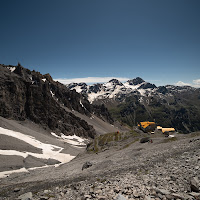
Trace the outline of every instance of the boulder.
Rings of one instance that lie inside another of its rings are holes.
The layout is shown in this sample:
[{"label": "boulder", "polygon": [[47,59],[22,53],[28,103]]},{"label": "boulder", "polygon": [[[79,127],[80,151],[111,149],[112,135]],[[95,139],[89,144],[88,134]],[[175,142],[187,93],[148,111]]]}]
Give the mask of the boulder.
[{"label": "boulder", "polygon": [[159,193],[163,195],[169,195],[171,193],[167,190],[163,189],[155,188],[156,193]]},{"label": "boulder", "polygon": [[22,189],[19,188],[16,188],[15,187],[14,192],[18,192]]},{"label": "boulder", "polygon": [[82,170],[86,169],[92,166],[92,163],[88,161],[84,163],[82,167]]},{"label": "boulder", "polygon": [[119,194],[115,199],[116,200],[127,200],[123,195]]},{"label": "boulder", "polygon": [[18,197],[17,199],[20,200],[32,200],[32,192],[28,192],[28,193],[23,194]]},{"label": "boulder", "polygon": [[149,196],[146,196],[145,195],[144,200],[150,200],[153,199]]},{"label": "boulder", "polygon": [[175,199],[188,200],[192,200],[195,199],[191,196],[185,193],[173,193],[171,194]]},{"label": "boulder", "polygon": [[196,199],[200,199],[200,193],[192,192],[189,194],[194,197]]},{"label": "boulder", "polygon": [[145,143],[150,141],[150,138],[148,137],[144,137],[146,138],[141,138],[140,141],[140,143]]},{"label": "boulder", "polygon": [[200,182],[198,178],[199,177],[196,177],[192,178],[190,182],[191,190],[191,191],[196,192],[200,192]]}]

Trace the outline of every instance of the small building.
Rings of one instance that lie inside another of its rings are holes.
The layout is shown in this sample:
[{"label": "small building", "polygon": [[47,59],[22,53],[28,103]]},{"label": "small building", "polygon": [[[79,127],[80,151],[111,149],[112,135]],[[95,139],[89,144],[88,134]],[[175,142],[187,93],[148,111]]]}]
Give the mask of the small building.
[{"label": "small building", "polygon": [[142,131],[146,132],[150,132],[154,131],[156,127],[156,123],[154,122],[144,121],[146,122],[140,122],[138,125],[138,126]]},{"label": "small building", "polygon": [[173,128],[164,128],[160,126],[157,126],[157,130],[161,131],[164,135],[165,134],[169,135],[170,132],[175,132],[175,129]]},{"label": "small building", "polygon": [[175,129],[173,128],[162,128],[162,132],[164,133],[168,132],[167,133],[171,132],[175,132]]}]

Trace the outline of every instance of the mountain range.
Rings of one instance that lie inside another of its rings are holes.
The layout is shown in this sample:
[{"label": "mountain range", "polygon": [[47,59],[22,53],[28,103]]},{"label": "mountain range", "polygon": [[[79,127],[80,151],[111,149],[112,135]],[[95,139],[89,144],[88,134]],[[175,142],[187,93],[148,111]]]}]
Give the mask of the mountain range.
[{"label": "mountain range", "polygon": [[89,85],[85,83],[72,83],[67,86],[53,80],[49,74],[42,75],[41,73],[24,68],[19,64],[16,66],[1,64],[0,69],[0,116],[8,119],[23,120],[29,120],[41,125],[45,128],[58,134],[62,133],[68,135],[75,135],[94,138],[95,134],[100,134],[115,131],[128,125],[130,129],[142,121],[154,121],[159,125],[163,127],[174,127],[179,133],[186,133],[200,130],[200,89],[195,88],[188,86],[181,87],[172,85],[160,86],[158,87],[154,84],[145,81],[139,77],[123,83],[116,79],[113,79],[106,83]]},{"label": "mountain range", "polygon": [[72,83],[66,86],[71,90],[75,90],[83,95],[94,105],[104,104],[110,112],[114,120],[118,120],[122,123],[127,124],[131,127],[136,126],[138,122],[143,121],[154,121],[158,124],[164,127],[174,127],[178,132],[186,133],[195,131],[200,130],[200,125],[199,121],[200,117],[200,89],[195,88],[188,86],[176,86],[172,85],[160,86],[158,87],[155,85],[145,81],[142,78],[138,77],[123,83],[116,79],[113,79],[106,83],[100,84],[88,85],[85,83]]}]

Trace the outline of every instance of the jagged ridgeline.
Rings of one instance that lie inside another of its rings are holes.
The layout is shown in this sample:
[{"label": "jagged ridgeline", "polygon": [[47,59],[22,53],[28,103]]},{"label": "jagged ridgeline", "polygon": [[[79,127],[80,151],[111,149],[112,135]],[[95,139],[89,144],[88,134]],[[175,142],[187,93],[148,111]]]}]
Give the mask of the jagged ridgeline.
[{"label": "jagged ridgeline", "polygon": [[85,97],[74,90],[70,90],[64,85],[58,82],[53,81],[52,77],[48,74],[42,75],[41,73],[27,69],[18,64],[17,66],[5,65],[0,64],[0,116],[10,119],[20,120],[24,120],[28,119],[59,134],[61,132],[67,135],[71,134],[75,134],[79,136],[89,137],[93,138],[96,134],[94,128],[85,121],[76,116],[72,112],[68,112],[65,108],[77,111],[82,114],[90,117],[92,113],[104,120],[112,123],[113,121],[107,109],[104,105],[95,106],[91,105]]},{"label": "jagged ridgeline", "polygon": [[114,119],[122,122],[127,124],[132,127],[132,126],[136,126],[138,122],[145,121],[155,121],[159,125],[165,127],[174,127],[178,132],[185,133],[196,131],[200,130],[200,89],[195,88],[187,86],[182,86],[184,87],[170,85],[157,87],[156,85],[149,83],[138,77],[134,79],[129,80],[125,83],[121,83],[119,80],[113,79],[106,83],[102,84],[96,84],[87,86],[85,83],[73,83],[68,85],[68,89],[75,89],[79,92],[85,95],[92,104],[96,104],[98,105],[103,103],[108,109]]}]

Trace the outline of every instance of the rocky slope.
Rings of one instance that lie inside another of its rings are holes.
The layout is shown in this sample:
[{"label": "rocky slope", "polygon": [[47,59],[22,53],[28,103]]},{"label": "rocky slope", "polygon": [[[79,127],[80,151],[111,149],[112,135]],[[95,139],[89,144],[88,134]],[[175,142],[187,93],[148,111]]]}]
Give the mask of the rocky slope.
[{"label": "rocky slope", "polygon": [[[149,135],[154,143],[139,143],[140,140],[136,141],[128,146],[123,146],[120,140],[118,145],[109,147],[107,150],[97,153],[85,153],[80,155],[75,159],[68,163],[56,169],[52,168],[48,171],[44,171],[31,172],[28,174],[14,175],[2,180],[0,188],[0,195],[1,199],[15,199],[13,198],[23,199],[23,195],[28,196],[32,199],[38,200],[45,199],[53,200],[58,199],[75,199],[80,200],[84,199],[111,200],[169,200],[180,200],[196,200],[200,198],[200,179],[199,175],[200,157],[200,152],[199,148],[200,142],[200,136],[198,132],[186,135],[177,134],[174,138],[166,138],[162,135]],[[90,167],[82,170],[82,166],[87,160],[91,163]],[[132,139],[143,136],[143,132],[142,135],[132,135]],[[126,142],[130,141],[130,136]]]},{"label": "rocky slope", "polygon": [[90,137],[94,138],[95,132],[94,128],[85,121],[76,116],[72,113],[65,110],[63,106],[71,110],[74,110],[86,116],[91,117],[93,113],[105,121],[113,122],[112,118],[104,106],[92,106],[85,97],[75,91],[71,91],[60,83],[53,80],[49,74],[42,75],[38,72],[29,70],[18,64],[17,66],[5,65],[0,65],[0,116],[10,119],[23,120],[28,119],[45,127],[59,134],[61,132],[67,135],[71,134],[75,134],[79,136]]},{"label": "rocky slope", "polygon": [[32,122],[28,120],[22,121],[10,120],[0,117],[0,178],[9,176],[11,174],[17,172],[24,172],[29,173],[30,170],[37,169],[38,167],[43,168],[57,164],[65,163],[71,160],[81,152],[83,151],[88,141],[78,137],[79,136],[66,136],[59,138],[54,134],[50,134],[39,125]]},{"label": "rocky slope", "polygon": [[77,84],[73,83],[68,85],[67,87],[72,90],[74,89],[78,92],[86,96],[91,103],[96,104],[104,104],[108,108],[112,115],[114,119],[127,124],[132,127],[132,126],[136,126],[138,122],[143,121],[156,121],[160,126],[167,127],[174,127],[177,131],[185,133],[200,130],[200,90],[192,87],[186,86],[182,87],[170,85],[157,87],[153,84],[146,82],[142,78],[137,77],[137,78],[130,80],[125,83],[122,83],[115,79],[111,80],[107,83],[101,84],[97,84],[89,86],[83,83]]}]

